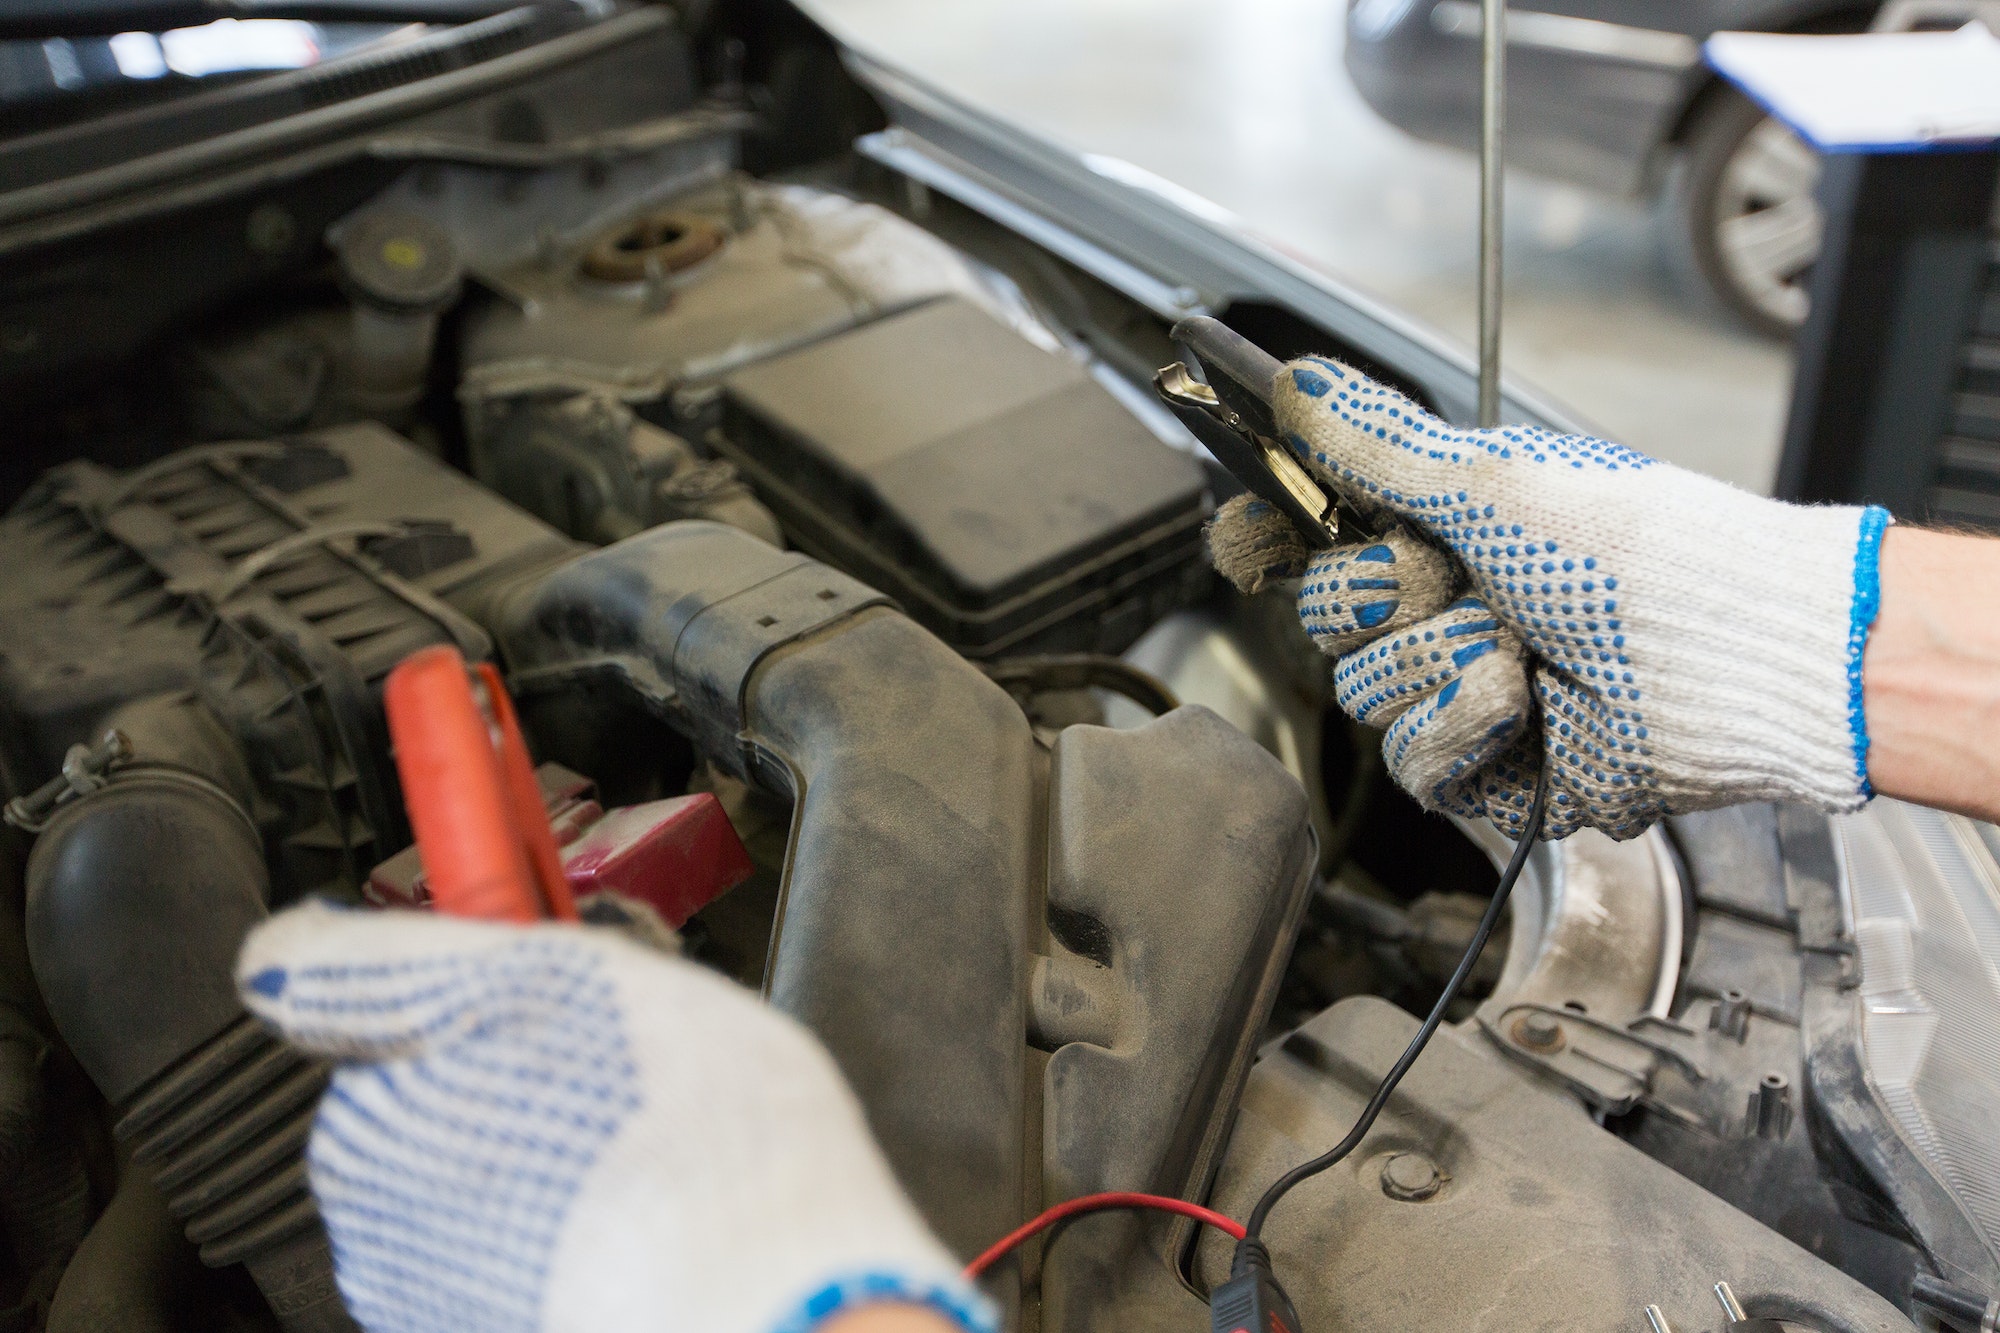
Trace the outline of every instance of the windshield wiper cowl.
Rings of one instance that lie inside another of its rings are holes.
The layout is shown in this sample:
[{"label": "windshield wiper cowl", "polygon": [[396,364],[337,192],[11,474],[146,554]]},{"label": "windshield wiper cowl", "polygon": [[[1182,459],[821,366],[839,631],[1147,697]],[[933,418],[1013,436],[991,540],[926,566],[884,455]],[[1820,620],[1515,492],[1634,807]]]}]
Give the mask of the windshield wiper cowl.
[{"label": "windshield wiper cowl", "polygon": [[118,34],[129,31],[158,32],[201,25],[224,19],[288,18],[335,22],[389,22],[462,23],[489,17],[526,5],[609,13],[610,0],[12,0],[0,9],[0,39],[38,39]]}]

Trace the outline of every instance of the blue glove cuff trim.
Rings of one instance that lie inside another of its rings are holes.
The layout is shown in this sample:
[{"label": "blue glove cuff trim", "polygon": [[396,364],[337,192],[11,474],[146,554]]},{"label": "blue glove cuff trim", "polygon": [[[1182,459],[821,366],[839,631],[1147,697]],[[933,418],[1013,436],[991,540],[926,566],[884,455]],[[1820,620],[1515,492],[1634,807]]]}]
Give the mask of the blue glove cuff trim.
[{"label": "blue glove cuff trim", "polygon": [[1869,745],[1864,696],[1863,663],[1868,636],[1879,611],[1880,597],[1879,553],[1885,530],[1892,520],[1886,508],[1871,505],[1861,512],[1854,568],[1854,592],[1851,607],[1848,647],[1849,718],[1859,794],[1866,799],[1874,794],[1867,767]]},{"label": "blue glove cuff trim", "polygon": [[833,1280],[807,1297],[795,1311],[774,1325],[773,1333],[810,1333],[837,1316],[867,1305],[893,1303],[924,1306],[952,1321],[968,1333],[1000,1333],[996,1308],[984,1295],[960,1280],[913,1280],[909,1275],[885,1271],[860,1273]]}]

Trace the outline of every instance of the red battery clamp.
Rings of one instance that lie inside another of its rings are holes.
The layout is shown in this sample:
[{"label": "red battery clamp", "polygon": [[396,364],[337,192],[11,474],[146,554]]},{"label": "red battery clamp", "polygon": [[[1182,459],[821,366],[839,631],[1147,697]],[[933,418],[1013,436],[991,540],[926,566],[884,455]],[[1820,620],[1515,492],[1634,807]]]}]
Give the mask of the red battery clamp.
[{"label": "red battery clamp", "polygon": [[437,646],[414,653],[391,672],[384,686],[384,703],[404,799],[436,909],[452,915],[505,921],[578,920],[578,913],[514,711],[497,670],[484,662],[470,668],[455,647]]}]

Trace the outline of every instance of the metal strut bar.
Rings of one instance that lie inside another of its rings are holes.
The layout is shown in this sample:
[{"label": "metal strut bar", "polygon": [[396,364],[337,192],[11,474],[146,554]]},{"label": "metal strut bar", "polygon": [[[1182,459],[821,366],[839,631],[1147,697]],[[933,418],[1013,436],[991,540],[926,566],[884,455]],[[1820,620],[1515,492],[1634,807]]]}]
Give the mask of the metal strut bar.
[{"label": "metal strut bar", "polygon": [[1478,426],[1486,429],[1499,423],[1502,285],[1504,95],[1506,0],[1481,0],[1481,117],[1478,329]]}]

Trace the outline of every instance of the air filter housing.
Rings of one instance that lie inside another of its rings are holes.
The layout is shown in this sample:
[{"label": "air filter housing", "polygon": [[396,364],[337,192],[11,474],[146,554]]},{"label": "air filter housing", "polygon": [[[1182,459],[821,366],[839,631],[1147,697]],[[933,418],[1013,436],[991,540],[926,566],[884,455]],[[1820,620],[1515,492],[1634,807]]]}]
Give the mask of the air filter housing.
[{"label": "air filter housing", "polygon": [[1161,443],[1078,363],[1038,348],[967,300],[934,300],[726,376],[723,427],[715,445],[739,467],[803,549],[895,596],[910,613],[959,650],[976,658],[1020,651],[1118,651],[1156,620],[1200,591],[1205,576],[1199,530],[1208,510],[1203,475],[1193,459]]}]

